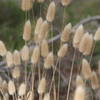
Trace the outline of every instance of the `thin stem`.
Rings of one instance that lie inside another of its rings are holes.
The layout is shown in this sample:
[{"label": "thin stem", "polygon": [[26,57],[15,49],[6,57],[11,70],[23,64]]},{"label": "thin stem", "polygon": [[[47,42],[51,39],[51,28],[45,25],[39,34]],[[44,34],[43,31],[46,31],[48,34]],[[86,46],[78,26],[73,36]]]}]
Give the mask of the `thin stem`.
[{"label": "thin stem", "polygon": [[57,62],[55,66],[52,67],[54,68],[53,75],[50,86],[49,93],[51,92],[53,82],[54,82],[55,73],[56,71],[56,67],[59,61],[59,59],[57,59]]},{"label": "thin stem", "polygon": [[71,84],[73,72],[75,59],[76,53],[76,49],[75,49],[72,61],[72,63],[70,75],[68,87],[67,96],[66,100],[70,99],[69,98],[69,95]]}]

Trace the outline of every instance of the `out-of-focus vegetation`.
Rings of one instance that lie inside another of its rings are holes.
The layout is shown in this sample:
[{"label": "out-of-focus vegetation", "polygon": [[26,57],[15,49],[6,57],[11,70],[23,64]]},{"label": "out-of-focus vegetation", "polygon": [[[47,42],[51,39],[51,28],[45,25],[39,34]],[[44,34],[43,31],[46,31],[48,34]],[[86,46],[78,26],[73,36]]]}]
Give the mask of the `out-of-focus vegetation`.
[{"label": "out-of-focus vegetation", "polygon": [[[12,49],[20,48],[23,43],[22,36],[23,27],[25,20],[25,13],[21,11],[21,10],[18,3],[13,1],[13,0],[4,1],[2,0],[0,2],[0,39],[4,41],[8,47],[8,48],[14,50]],[[66,10],[66,23],[70,22],[74,25],[80,21],[80,20],[85,18],[89,16],[100,15],[100,0],[73,0],[72,4],[67,7]],[[38,12],[39,12],[39,8],[41,8],[40,6],[36,6],[38,5],[36,4],[35,3],[33,8],[36,10],[33,11],[35,16],[39,15]],[[31,13],[31,15],[33,18],[32,14],[32,10]]]}]

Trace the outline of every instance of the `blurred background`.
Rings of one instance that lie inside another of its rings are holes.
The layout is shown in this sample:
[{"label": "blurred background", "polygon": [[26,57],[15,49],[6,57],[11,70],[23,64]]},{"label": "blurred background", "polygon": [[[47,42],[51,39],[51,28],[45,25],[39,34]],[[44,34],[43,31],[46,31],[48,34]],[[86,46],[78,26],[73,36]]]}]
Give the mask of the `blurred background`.
[{"label": "blurred background", "polygon": [[[15,49],[19,49],[23,44],[24,43],[22,39],[23,27],[25,20],[25,14],[20,8],[20,1],[16,0],[0,0],[0,39],[5,42],[6,46],[11,50]],[[71,22],[72,24],[73,25],[74,25],[80,22],[81,20],[90,16],[93,16],[100,15],[100,0],[72,0],[72,2],[66,9],[66,18],[65,23]],[[41,6],[43,6],[40,10],[40,5],[36,3],[34,3],[32,11],[30,13],[33,25],[36,21],[36,17],[37,18],[39,17],[39,13],[42,8],[45,9],[44,12],[45,15],[45,11],[47,7],[47,5],[45,4]],[[98,27],[100,25],[99,21],[97,22],[91,22],[92,26],[90,25],[85,26],[87,27],[85,28],[90,29],[92,28],[92,32],[95,32],[97,26]],[[61,13],[59,10],[59,14]],[[100,50],[99,48],[98,50]]]}]

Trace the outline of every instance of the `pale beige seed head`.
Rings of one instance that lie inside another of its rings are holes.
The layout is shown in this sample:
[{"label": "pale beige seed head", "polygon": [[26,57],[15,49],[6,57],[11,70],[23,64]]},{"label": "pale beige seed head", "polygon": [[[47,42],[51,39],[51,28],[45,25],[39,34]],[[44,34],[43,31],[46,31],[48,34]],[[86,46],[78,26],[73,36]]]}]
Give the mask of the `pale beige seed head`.
[{"label": "pale beige seed head", "polygon": [[35,47],[32,54],[31,61],[33,64],[37,64],[39,60],[40,56],[40,47],[39,46],[35,46]]},{"label": "pale beige seed head", "polygon": [[32,91],[29,91],[27,94],[27,100],[33,100],[33,95],[34,95]]},{"label": "pale beige seed head", "polygon": [[29,11],[32,7],[33,5],[32,0],[21,0],[21,9],[24,11]]},{"label": "pale beige seed head", "polygon": [[42,3],[46,0],[36,0],[40,3]]},{"label": "pale beige seed head", "polygon": [[19,51],[15,50],[13,54],[14,65],[20,65],[21,63],[20,55]]},{"label": "pale beige seed head", "polygon": [[34,33],[37,34],[41,33],[40,32],[40,29],[43,22],[43,20],[41,16],[37,21]]},{"label": "pale beige seed head", "polygon": [[56,6],[54,1],[52,1],[49,5],[47,12],[46,18],[48,22],[52,22],[54,20],[56,11]]},{"label": "pale beige seed head", "polygon": [[93,44],[93,35],[91,35],[93,34],[89,35],[87,42],[87,45],[85,46],[85,50],[83,54],[86,55],[90,55],[92,50]]},{"label": "pale beige seed head", "polygon": [[18,93],[19,96],[24,96],[26,92],[26,84],[24,83],[22,83],[19,88]]},{"label": "pale beige seed head", "polygon": [[70,4],[71,0],[61,0],[61,4],[64,6],[68,6]]},{"label": "pale beige seed head", "polygon": [[15,67],[12,71],[12,76],[14,79],[18,79],[20,76],[20,68],[19,67]]},{"label": "pale beige seed head", "polygon": [[91,68],[89,62],[85,59],[83,59],[82,62],[82,71],[81,69],[82,74],[85,79],[89,79],[91,77],[92,71],[91,73]]},{"label": "pale beige seed head", "polygon": [[48,33],[49,29],[49,25],[47,21],[44,21],[41,26],[40,31],[40,33],[38,37],[39,40],[37,40],[41,42],[43,39],[47,38]]},{"label": "pale beige seed head", "polygon": [[74,100],[87,100],[85,98],[86,94],[85,87],[81,86],[78,86],[75,91],[74,98]]},{"label": "pale beige seed head", "polygon": [[31,33],[32,29],[30,20],[28,20],[25,22],[23,35],[23,40],[28,41],[29,41],[31,37]]},{"label": "pale beige seed head", "polygon": [[94,90],[99,88],[99,82],[96,72],[93,71],[90,79],[91,81],[91,85]]},{"label": "pale beige seed head", "polygon": [[21,53],[21,57],[23,61],[28,61],[29,59],[29,47],[26,45],[22,48]]},{"label": "pale beige seed head", "polygon": [[52,52],[50,52],[46,58],[44,62],[44,67],[45,69],[49,69],[53,66],[54,62],[54,56]]},{"label": "pale beige seed head", "polygon": [[89,37],[89,33],[88,32],[84,34],[80,42],[79,49],[80,52],[83,53],[84,53],[86,48],[88,45],[87,44]]},{"label": "pale beige seed head", "polygon": [[11,79],[8,83],[8,91],[10,95],[14,95],[14,94],[16,91],[15,85],[13,81]]},{"label": "pale beige seed head", "polygon": [[50,100],[50,94],[48,93],[47,92],[44,96],[43,100]]},{"label": "pale beige seed head", "polygon": [[94,36],[94,40],[96,41],[100,40],[100,27],[99,27],[96,32]]},{"label": "pale beige seed head", "polygon": [[84,29],[83,25],[80,25],[76,30],[75,34],[73,38],[73,46],[76,48],[78,48],[81,40],[84,34]]},{"label": "pale beige seed head", "polygon": [[7,52],[7,50],[5,45],[0,39],[0,56],[5,56]]},{"label": "pale beige seed head", "polygon": [[41,96],[44,92],[45,94],[46,88],[46,80],[44,76],[40,81],[38,87],[38,92]]},{"label": "pale beige seed head", "polygon": [[49,48],[47,40],[43,40],[41,44],[41,56],[43,57],[47,57],[47,56],[49,52]]},{"label": "pale beige seed head", "polygon": [[64,29],[61,34],[61,40],[62,42],[66,42],[69,41],[71,31],[72,27],[71,23],[67,24],[64,28]]},{"label": "pale beige seed head", "polygon": [[63,57],[65,56],[68,50],[68,44],[63,44],[59,50],[58,53],[58,57],[62,58]]},{"label": "pale beige seed head", "polygon": [[6,59],[7,67],[12,67],[14,63],[13,58],[13,54],[12,53],[8,51],[6,55]]},{"label": "pale beige seed head", "polygon": [[2,83],[2,87],[1,87],[3,91],[6,91],[4,92],[8,91],[8,85],[5,79],[4,81],[3,79]]},{"label": "pale beige seed head", "polygon": [[77,75],[76,80],[76,87],[81,86],[85,85],[84,84],[84,82],[81,76],[79,75]]}]

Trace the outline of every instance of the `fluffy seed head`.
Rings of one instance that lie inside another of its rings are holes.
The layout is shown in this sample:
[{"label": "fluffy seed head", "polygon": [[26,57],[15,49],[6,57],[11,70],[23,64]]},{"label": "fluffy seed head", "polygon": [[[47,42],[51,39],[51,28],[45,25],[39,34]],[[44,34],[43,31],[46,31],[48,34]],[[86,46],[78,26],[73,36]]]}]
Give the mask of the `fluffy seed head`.
[{"label": "fluffy seed head", "polygon": [[65,26],[63,31],[62,32],[61,36],[61,40],[62,42],[66,42],[70,39],[69,38],[71,32],[72,26],[70,22],[69,24],[68,24]]},{"label": "fluffy seed head", "polygon": [[96,41],[100,40],[100,27],[99,27],[96,32],[94,36],[94,40]]},{"label": "fluffy seed head", "polygon": [[47,21],[44,21],[41,26],[40,31],[39,37],[38,38],[40,42],[47,37],[47,36],[49,29],[49,25]]},{"label": "fluffy seed head", "polygon": [[43,20],[41,16],[37,21],[34,33],[37,34],[41,33],[40,32],[40,29],[43,22]]},{"label": "fluffy seed head", "polygon": [[82,74],[85,79],[89,79],[91,77],[92,71],[91,73],[91,68],[89,62],[85,59],[83,59],[82,62]]},{"label": "fluffy seed head", "polygon": [[27,11],[31,9],[33,4],[32,1],[33,0],[21,0],[21,8],[23,11]]},{"label": "fluffy seed head", "polygon": [[5,56],[7,52],[7,50],[5,45],[0,39],[0,56]]},{"label": "fluffy seed head", "polygon": [[52,65],[53,67],[54,61],[54,56],[52,52],[50,52],[46,58],[44,62],[44,68],[47,69],[51,68]]},{"label": "fluffy seed head", "polygon": [[42,3],[46,0],[36,0],[40,3]]},{"label": "fluffy seed head", "polygon": [[68,6],[70,4],[71,0],[61,0],[61,4],[64,6]]},{"label": "fluffy seed head", "polygon": [[97,77],[96,72],[92,72],[91,79],[90,77],[91,83],[91,85],[94,90],[99,88],[99,81]]},{"label": "fluffy seed head", "polygon": [[20,68],[19,67],[15,67],[12,71],[12,76],[14,79],[18,79],[20,76]]},{"label": "fluffy seed head", "polygon": [[24,83],[22,83],[19,88],[18,95],[21,96],[25,95],[26,91],[26,84]]},{"label": "fluffy seed head", "polygon": [[89,35],[86,47],[85,48],[85,52],[82,54],[86,55],[90,55],[92,50],[93,44],[93,35],[91,35],[93,34]]},{"label": "fluffy seed head", "polygon": [[77,75],[76,80],[76,86],[78,87],[79,86],[83,86],[84,84],[84,82],[81,76]]},{"label": "fluffy seed head", "polygon": [[89,37],[89,33],[88,32],[84,34],[80,43],[79,47],[79,51],[82,53],[84,53],[86,48],[86,46],[89,46],[87,45]]},{"label": "fluffy seed head", "polygon": [[8,51],[6,55],[6,57],[7,67],[12,67],[14,63],[13,60],[13,54],[12,53]]},{"label": "fluffy seed head", "polygon": [[40,81],[38,87],[38,93],[41,94],[45,93],[46,87],[46,80],[44,76]]},{"label": "fluffy seed head", "polygon": [[31,29],[31,24],[30,20],[27,20],[24,26],[23,39],[23,40],[28,41],[29,41],[31,37],[31,33],[32,27]]},{"label": "fluffy seed head", "polygon": [[47,92],[44,96],[43,100],[50,100],[50,94],[48,93]]},{"label": "fluffy seed head", "polygon": [[84,35],[80,43],[79,47],[79,51],[83,53],[85,55],[90,55],[91,51],[92,51],[93,43],[93,35],[91,33],[89,36],[89,33],[88,33],[84,34]]},{"label": "fluffy seed head", "polygon": [[81,40],[83,36],[84,32],[84,28],[83,25],[80,25],[76,30],[73,40],[73,46],[76,48],[78,48]]},{"label": "fluffy seed head", "polygon": [[75,91],[74,98],[74,100],[85,100],[86,92],[84,87],[82,86],[78,86]]},{"label": "fluffy seed head", "polygon": [[47,15],[46,18],[48,22],[52,22],[54,19],[56,11],[56,6],[54,1],[52,1],[49,6],[47,11]]},{"label": "fluffy seed head", "polygon": [[33,100],[33,95],[32,91],[29,91],[27,94],[27,100]]},{"label": "fluffy seed head", "polygon": [[14,65],[20,65],[21,63],[20,55],[19,51],[15,50],[13,54]]},{"label": "fluffy seed head", "polygon": [[22,48],[21,53],[21,57],[23,61],[28,61],[29,59],[29,49],[27,45],[26,45]]},{"label": "fluffy seed head", "polygon": [[34,65],[35,64],[39,61],[40,55],[40,47],[38,46],[36,46],[33,51],[31,59],[31,61]]},{"label": "fluffy seed head", "polygon": [[15,91],[16,91],[14,82],[11,80],[8,82],[8,91],[10,95],[14,95]]},{"label": "fluffy seed head", "polygon": [[41,46],[41,56],[43,57],[47,57],[48,53],[49,53],[49,49],[47,40],[43,40]]},{"label": "fluffy seed head", "polygon": [[58,53],[58,57],[62,58],[63,57],[65,56],[68,50],[68,44],[63,44],[59,50]]}]

